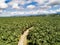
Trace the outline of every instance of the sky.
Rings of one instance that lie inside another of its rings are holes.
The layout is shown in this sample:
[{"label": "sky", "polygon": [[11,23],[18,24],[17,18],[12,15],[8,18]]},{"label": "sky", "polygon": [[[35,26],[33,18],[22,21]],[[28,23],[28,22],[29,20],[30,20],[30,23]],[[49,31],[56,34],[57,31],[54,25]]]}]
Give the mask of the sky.
[{"label": "sky", "polygon": [[0,16],[25,16],[34,15],[47,14],[51,14],[55,13],[60,12],[60,0],[0,0]]}]

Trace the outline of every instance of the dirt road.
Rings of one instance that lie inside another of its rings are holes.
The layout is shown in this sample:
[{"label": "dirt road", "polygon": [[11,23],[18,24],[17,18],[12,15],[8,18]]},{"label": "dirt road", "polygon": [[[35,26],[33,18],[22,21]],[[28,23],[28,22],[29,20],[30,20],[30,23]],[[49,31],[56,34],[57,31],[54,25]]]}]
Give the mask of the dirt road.
[{"label": "dirt road", "polygon": [[21,35],[21,36],[19,40],[18,45],[27,45],[27,35],[28,35],[30,30],[34,28],[32,27],[28,29]]}]

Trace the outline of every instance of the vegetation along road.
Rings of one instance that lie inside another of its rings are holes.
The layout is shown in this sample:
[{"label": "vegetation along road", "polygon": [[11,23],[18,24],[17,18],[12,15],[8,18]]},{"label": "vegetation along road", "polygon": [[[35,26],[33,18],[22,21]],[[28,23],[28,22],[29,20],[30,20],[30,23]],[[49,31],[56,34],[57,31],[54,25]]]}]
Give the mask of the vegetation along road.
[{"label": "vegetation along road", "polygon": [[[24,42],[26,42],[26,45],[60,45],[60,16],[29,16],[29,17],[26,16],[26,17],[0,17],[0,45],[19,45],[19,41],[21,41],[22,40],[23,41],[23,37],[25,41]],[[29,29],[30,27],[33,27],[33,29],[30,30],[26,30]],[[23,45],[22,43],[21,45]],[[27,44],[27,43],[29,43]],[[26,34],[27,33],[27,34]],[[24,37],[25,37],[25,38]]]}]

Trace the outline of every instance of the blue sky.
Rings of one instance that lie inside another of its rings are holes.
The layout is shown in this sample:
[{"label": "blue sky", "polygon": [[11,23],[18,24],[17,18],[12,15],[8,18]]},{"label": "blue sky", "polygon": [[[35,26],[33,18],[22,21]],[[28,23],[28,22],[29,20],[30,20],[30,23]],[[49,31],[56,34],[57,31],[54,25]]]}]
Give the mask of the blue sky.
[{"label": "blue sky", "polygon": [[33,15],[44,14],[48,14],[60,12],[60,0],[0,0],[0,16],[16,16],[20,15],[20,16]]}]

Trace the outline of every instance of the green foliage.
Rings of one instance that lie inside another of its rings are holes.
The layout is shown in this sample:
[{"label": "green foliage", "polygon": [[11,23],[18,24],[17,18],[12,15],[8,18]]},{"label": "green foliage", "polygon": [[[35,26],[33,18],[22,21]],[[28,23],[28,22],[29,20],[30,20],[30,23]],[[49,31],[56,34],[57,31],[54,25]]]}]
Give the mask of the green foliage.
[{"label": "green foliage", "polygon": [[44,16],[38,17],[40,16],[36,17],[32,17],[34,16],[30,17],[14,17],[4,18],[0,18],[0,45],[17,45],[19,38],[22,33],[22,31],[32,25],[33,27],[34,25],[34,29],[32,31],[31,29],[27,38],[28,40],[28,45],[60,45],[60,16],[56,16],[54,17],[50,16],[46,16],[42,17]]}]

